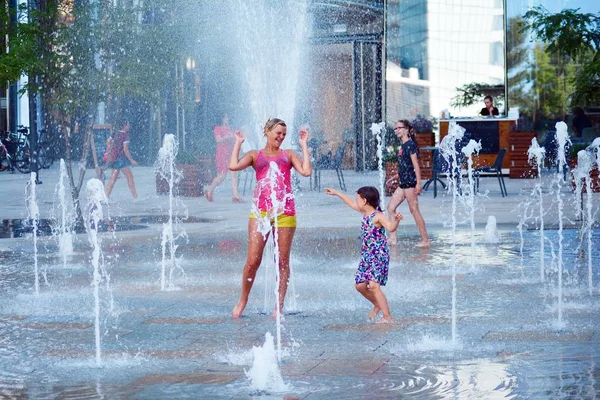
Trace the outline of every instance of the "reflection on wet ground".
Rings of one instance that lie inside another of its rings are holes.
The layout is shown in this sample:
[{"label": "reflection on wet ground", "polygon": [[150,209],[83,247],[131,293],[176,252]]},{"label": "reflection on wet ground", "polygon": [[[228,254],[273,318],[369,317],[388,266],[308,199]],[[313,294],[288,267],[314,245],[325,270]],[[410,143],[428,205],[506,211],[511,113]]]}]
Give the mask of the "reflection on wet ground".
[{"label": "reflection on wet ground", "polygon": [[[359,255],[359,229],[298,229],[292,256],[292,283],[288,292],[287,315],[283,321],[281,374],[289,389],[286,393],[265,393],[253,389],[245,373],[253,363],[252,347],[262,345],[266,332],[274,333],[276,323],[269,315],[273,308],[273,276],[265,277],[267,268],[261,266],[243,319],[230,320],[231,307],[237,301],[246,249],[246,236],[242,233],[211,235],[196,234],[178,244],[181,270],[175,271],[176,290],[160,292],[160,242],[156,232],[128,237],[103,234],[103,266],[110,275],[110,288],[105,281],[101,288],[102,342],[102,367],[95,367],[90,252],[85,236],[75,243],[75,253],[64,268],[51,240],[40,247],[40,268],[47,278],[37,297],[33,292],[31,249],[23,242],[13,252],[0,252],[0,398],[188,398],[233,399],[266,396],[307,399],[400,398],[592,398],[600,392],[600,272],[594,268],[592,295],[588,291],[587,259],[578,252],[580,241],[577,230],[565,231],[563,258],[563,327],[557,326],[558,286],[556,251],[546,249],[544,282],[540,281],[538,232],[525,232],[524,253],[520,254],[520,236],[515,233],[502,233],[500,244],[483,244],[480,236],[475,247],[476,267],[471,267],[470,232],[458,231],[456,275],[452,276],[450,234],[444,230],[432,231],[433,245],[428,249],[415,248],[416,238],[400,235],[400,244],[391,248],[390,279],[384,289],[397,324],[381,326],[367,321],[368,303],[355,291],[353,277]],[[452,342],[452,281],[456,282],[457,340]],[[600,248],[594,246],[593,266],[600,265]],[[548,241],[557,244],[558,232],[547,231]],[[600,242],[600,230],[594,230],[594,243]]]},{"label": "reflection on wet ground", "polygon": [[[117,216],[105,219],[101,221],[98,227],[99,232],[118,232],[145,229],[151,224],[160,224],[168,222],[168,215],[147,215],[143,216]],[[33,228],[32,221],[28,219],[15,219],[9,220],[5,219],[0,226],[0,239],[25,237],[33,234]],[[41,219],[38,223],[38,236],[51,236],[57,228],[56,221],[48,219]],[[209,223],[218,222],[220,219],[202,218],[191,216],[177,218],[180,223]],[[85,232],[85,227],[81,225],[74,225],[73,230],[77,234]]]}]

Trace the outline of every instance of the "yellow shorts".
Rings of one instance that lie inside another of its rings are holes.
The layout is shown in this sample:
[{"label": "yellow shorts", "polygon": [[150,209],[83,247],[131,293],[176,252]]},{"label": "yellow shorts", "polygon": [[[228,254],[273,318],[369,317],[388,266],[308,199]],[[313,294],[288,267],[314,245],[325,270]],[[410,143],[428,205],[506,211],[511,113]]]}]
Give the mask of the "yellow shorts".
[{"label": "yellow shorts", "polygon": [[[296,228],[296,216],[290,216],[281,214],[277,216],[277,226],[280,228]],[[275,226],[275,218],[270,218],[270,222],[272,226]],[[250,219],[256,219],[256,215],[252,212],[250,214]],[[265,217],[267,213],[265,211],[261,211],[261,218]]]}]

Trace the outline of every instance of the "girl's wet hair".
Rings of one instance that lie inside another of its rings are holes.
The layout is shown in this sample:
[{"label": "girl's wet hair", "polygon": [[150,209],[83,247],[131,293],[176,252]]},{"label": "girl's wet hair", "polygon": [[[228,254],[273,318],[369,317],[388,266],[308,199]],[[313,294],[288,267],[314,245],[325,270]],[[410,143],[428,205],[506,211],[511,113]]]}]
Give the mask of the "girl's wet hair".
[{"label": "girl's wet hair", "polygon": [[357,189],[357,194],[366,200],[367,203],[379,211],[382,211],[380,207],[380,196],[379,192],[375,187],[369,186],[365,186]]},{"label": "girl's wet hair", "polygon": [[286,127],[287,127],[286,123],[282,120],[277,118],[270,118],[266,121],[263,132],[266,134],[266,132],[270,131],[279,125]]},{"label": "girl's wet hair", "polygon": [[[397,123],[401,123],[408,128],[408,132],[409,138],[413,140],[416,145],[417,141],[416,136],[416,131],[415,129],[409,121],[405,119],[401,120],[398,120]],[[418,144],[417,147],[417,156],[419,156],[420,151],[419,153]]]}]

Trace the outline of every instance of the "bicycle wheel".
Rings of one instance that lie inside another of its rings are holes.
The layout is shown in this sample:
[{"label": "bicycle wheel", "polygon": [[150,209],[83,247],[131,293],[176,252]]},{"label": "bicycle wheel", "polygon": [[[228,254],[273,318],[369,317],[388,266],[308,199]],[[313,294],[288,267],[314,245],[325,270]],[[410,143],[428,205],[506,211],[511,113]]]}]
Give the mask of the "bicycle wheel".
[{"label": "bicycle wheel", "polygon": [[21,143],[18,147],[15,153],[14,164],[18,171],[25,174],[30,173],[30,151],[28,143]]},{"label": "bicycle wheel", "polygon": [[39,143],[38,146],[38,164],[40,168],[48,169],[51,165],[53,161],[50,157],[50,151],[46,143]]},{"label": "bicycle wheel", "polygon": [[6,148],[3,144],[0,147],[0,171],[4,171],[5,170],[10,169],[10,163],[7,152],[6,153]]}]

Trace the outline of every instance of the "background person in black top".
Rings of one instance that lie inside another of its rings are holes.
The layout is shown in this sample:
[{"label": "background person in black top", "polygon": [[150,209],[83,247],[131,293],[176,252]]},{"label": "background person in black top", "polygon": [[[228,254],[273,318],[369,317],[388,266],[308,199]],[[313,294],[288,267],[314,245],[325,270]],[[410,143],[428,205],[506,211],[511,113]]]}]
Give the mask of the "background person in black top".
[{"label": "background person in black top", "polygon": [[[407,120],[400,120],[395,125],[394,131],[397,137],[401,140],[402,144],[398,154],[398,173],[399,187],[395,190],[387,207],[388,215],[394,216],[397,208],[406,198],[408,201],[409,209],[414,218],[422,240],[415,246],[420,247],[428,247],[430,244],[426,229],[425,222],[420,212],[418,204],[418,197],[422,192],[421,179],[421,175],[418,157],[419,152],[416,141],[415,130]],[[390,232],[388,239],[388,244],[397,244],[397,232]],[[392,183],[393,177],[388,183]]]},{"label": "background person in black top", "polygon": [[484,101],[485,107],[481,109],[480,114],[482,116],[498,116],[499,112],[497,108],[493,106],[493,99],[492,97],[488,95],[489,96],[485,96]]}]

